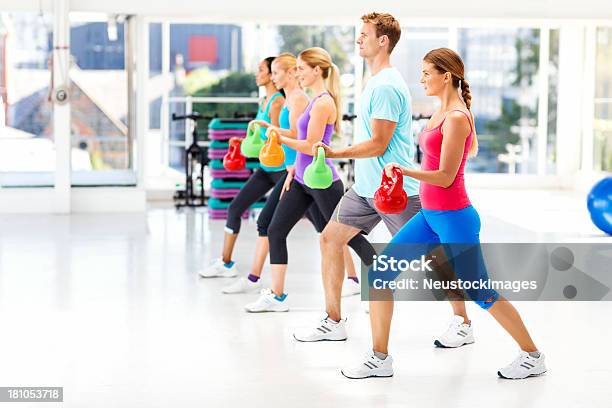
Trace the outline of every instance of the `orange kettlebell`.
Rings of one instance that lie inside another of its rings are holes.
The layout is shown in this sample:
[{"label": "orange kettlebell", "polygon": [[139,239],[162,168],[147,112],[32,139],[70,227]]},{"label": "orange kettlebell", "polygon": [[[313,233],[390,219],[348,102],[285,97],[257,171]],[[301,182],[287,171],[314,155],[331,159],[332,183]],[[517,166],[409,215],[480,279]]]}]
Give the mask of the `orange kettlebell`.
[{"label": "orange kettlebell", "polygon": [[279,136],[278,131],[272,130],[265,144],[261,149],[259,155],[259,159],[261,164],[267,167],[278,167],[283,165],[285,161],[285,154],[283,149],[279,142]]},{"label": "orange kettlebell", "polygon": [[244,169],[246,164],[246,157],[242,154],[240,149],[241,145],[242,139],[236,137],[232,137],[229,141],[229,148],[226,154],[223,159],[223,165],[226,170],[231,171],[238,171]]},{"label": "orange kettlebell", "polygon": [[398,214],[404,211],[408,202],[408,198],[403,186],[403,175],[401,169],[394,167],[393,170],[393,177],[389,178],[383,169],[383,173],[380,187],[375,193],[374,200],[375,207],[381,212],[385,214]]}]

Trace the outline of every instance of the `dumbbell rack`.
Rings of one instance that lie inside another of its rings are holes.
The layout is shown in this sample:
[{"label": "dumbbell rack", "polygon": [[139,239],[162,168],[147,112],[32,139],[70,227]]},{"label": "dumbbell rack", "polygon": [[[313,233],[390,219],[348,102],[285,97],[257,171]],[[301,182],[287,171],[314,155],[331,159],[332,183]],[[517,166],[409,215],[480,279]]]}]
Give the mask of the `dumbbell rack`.
[{"label": "dumbbell rack", "polygon": [[[226,219],[229,205],[251,175],[260,166],[258,159],[247,159],[246,169],[238,171],[228,171],[223,168],[223,158],[228,151],[230,137],[244,138],[250,119],[223,119],[217,118],[210,121],[208,135],[211,141],[208,153],[211,180],[211,191],[208,203],[208,211],[210,219]],[[265,205],[265,198],[251,205],[250,209],[261,208]],[[247,218],[249,213],[247,210],[241,217]]]}]

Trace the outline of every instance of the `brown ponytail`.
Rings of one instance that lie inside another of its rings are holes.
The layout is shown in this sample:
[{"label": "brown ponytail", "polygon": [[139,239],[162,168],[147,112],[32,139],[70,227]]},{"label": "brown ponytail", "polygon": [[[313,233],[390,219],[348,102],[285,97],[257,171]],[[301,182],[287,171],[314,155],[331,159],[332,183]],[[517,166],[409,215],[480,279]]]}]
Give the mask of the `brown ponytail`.
[{"label": "brown ponytail", "polygon": [[464,78],[460,82],[461,91],[462,97],[467,108],[471,110],[471,104],[472,96],[469,84]]},{"label": "brown ponytail", "polygon": [[429,51],[424,57],[424,61],[433,64],[438,71],[443,73],[448,72],[451,74],[453,87],[461,89],[461,96],[471,116],[473,135],[472,141],[468,153],[468,157],[475,157],[478,151],[478,144],[475,126],[474,117],[471,110],[472,100],[472,96],[469,84],[464,77],[464,64],[460,56],[454,51],[448,48],[440,48]]},{"label": "brown ponytail", "polygon": [[476,131],[475,126],[474,117],[471,110],[471,106],[472,96],[469,84],[465,79],[461,79],[460,84],[462,98],[466,106],[470,113],[472,121],[473,134],[473,138],[468,152],[468,157],[475,157],[478,152],[478,141],[476,135]]}]

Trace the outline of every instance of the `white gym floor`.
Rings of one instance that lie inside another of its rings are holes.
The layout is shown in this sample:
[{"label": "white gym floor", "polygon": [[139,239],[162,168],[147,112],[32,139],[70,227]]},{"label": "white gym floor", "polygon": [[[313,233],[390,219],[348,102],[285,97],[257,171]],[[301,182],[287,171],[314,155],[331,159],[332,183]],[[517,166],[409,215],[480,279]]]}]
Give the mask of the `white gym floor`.
[{"label": "white gym floor", "polygon": [[[388,379],[348,380],[340,374],[340,367],[360,357],[370,346],[369,321],[357,296],[343,300],[344,313],[348,318],[349,338],[347,342],[306,344],[294,342],[291,335],[294,328],[315,323],[321,317],[323,303],[317,234],[305,220],[299,223],[289,238],[290,268],[286,279],[290,313],[250,315],[241,308],[256,295],[221,295],[220,290],[230,279],[199,279],[196,271],[220,253],[224,221],[209,221],[204,210],[151,209],[144,215],[2,216],[0,220],[0,311],[2,330],[0,337],[0,386],[64,386],[64,403],[43,406],[80,407],[346,407],[610,407],[612,403],[612,302],[549,302],[516,304],[541,350],[546,354],[549,374],[522,381],[498,380],[496,371],[515,357],[519,349],[490,316],[474,305],[468,305],[475,330],[476,344],[454,350],[433,348],[432,337],[445,329],[452,310],[445,302],[397,303],[390,348],[395,361],[395,377]],[[562,192],[473,190],[471,199],[483,218],[482,241],[523,241],[612,242],[590,223],[583,196]],[[253,252],[256,231],[252,220],[244,223],[235,254],[240,269],[247,273]],[[373,235],[378,242],[387,239],[387,232],[378,229]],[[39,406],[19,402],[18,407]],[[269,283],[266,267],[264,283]]]}]

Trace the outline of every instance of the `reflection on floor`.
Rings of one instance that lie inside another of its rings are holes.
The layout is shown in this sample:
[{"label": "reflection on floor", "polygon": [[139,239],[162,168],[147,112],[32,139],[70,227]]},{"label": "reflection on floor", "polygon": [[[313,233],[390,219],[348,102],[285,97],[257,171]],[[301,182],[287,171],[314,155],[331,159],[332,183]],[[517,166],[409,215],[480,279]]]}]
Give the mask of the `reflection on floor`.
[{"label": "reflection on floor", "polygon": [[[196,270],[219,253],[224,222],[208,220],[203,210],[153,209],[142,215],[0,216],[0,311],[4,329],[0,341],[1,359],[0,386],[64,386],[64,407],[195,407],[284,405],[289,407],[384,406],[436,407],[609,406],[612,395],[609,385],[612,355],[606,344],[612,343],[611,302],[557,303],[523,303],[517,305],[541,349],[548,355],[549,375],[524,381],[501,381],[495,371],[515,357],[516,347],[488,314],[469,304],[477,343],[454,351],[432,348],[432,337],[444,329],[451,310],[444,302],[405,302],[397,305],[391,343],[396,372],[394,378],[350,382],[339,374],[339,367],[364,353],[370,345],[369,321],[357,296],[345,300],[343,308],[348,319],[349,341],[340,343],[304,344],[291,340],[292,329],[315,322],[321,315],[323,302],[317,236],[308,222],[300,222],[289,239],[290,265],[287,284],[291,313],[276,315],[247,315],[241,309],[254,295],[220,295],[220,289],[229,279],[199,280]],[[529,241],[612,242],[591,225],[581,199],[564,193],[520,192],[496,192],[476,191],[471,198],[483,217],[483,241]],[[252,219],[244,222],[235,258],[243,272],[249,269],[256,233]],[[379,243],[389,237],[380,228],[372,236]]]}]

